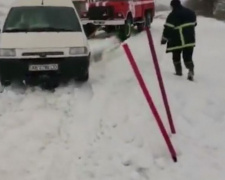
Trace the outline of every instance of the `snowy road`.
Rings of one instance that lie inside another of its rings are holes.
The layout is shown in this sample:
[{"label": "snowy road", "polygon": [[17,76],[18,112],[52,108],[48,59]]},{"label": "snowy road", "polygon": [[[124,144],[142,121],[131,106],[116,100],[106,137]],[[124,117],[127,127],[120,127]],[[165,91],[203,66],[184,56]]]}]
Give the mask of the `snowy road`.
[{"label": "snowy road", "polygon": [[[90,71],[91,75],[89,83],[83,85],[75,84],[59,87],[54,94],[37,89],[33,91],[29,89],[25,90],[12,87],[8,88],[0,97],[0,179],[7,180],[87,180],[91,179],[102,180],[116,180],[120,179],[127,180],[197,180],[201,179],[208,180],[224,180],[225,146],[224,142],[225,132],[225,98],[224,93],[225,87],[224,82],[225,76],[224,71],[225,63],[224,58],[225,24],[211,19],[199,17],[197,31],[197,45],[194,57],[196,68],[196,82],[188,82],[185,77],[173,77],[173,68],[170,55],[164,54],[165,47],[159,44],[164,19],[156,19],[153,24],[152,31],[171,107],[177,130],[177,135],[172,136],[172,140],[178,153],[178,163],[174,164],[171,160],[163,140],[140,89],[127,60],[121,48],[114,49],[111,53],[111,46],[114,42],[113,38],[102,40],[94,40],[90,41],[93,51],[105,50],[101,61],[92,63]],[[154,100],[168,129],[165,113],[149,52],[145,33],[142,33],[128,40],[129,44],[147,83]]]}]

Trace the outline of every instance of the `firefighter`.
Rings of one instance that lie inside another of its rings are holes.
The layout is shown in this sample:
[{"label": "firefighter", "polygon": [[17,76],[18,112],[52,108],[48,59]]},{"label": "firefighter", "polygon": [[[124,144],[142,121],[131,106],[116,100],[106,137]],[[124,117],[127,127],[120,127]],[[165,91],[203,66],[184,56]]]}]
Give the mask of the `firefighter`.
[{"label": "firefighter", "polygon": [[185,7],[181,4],[180,0],[172,0],[170,4],[172,8],[172,11],[168,16],[165,23],[162,37],[161,42],[161,44],[167,44],[166,54],[167,53],[172,53],[173,65],[174,63],[175,71],[175,75],[182,76],[181,54],[182,55],[186,68],[189,70],[188,75],[188,80],[193,80],[194,74],[194,64],[192,59],[194,47],[195,47],[195,26],[197,25],[196,16],[195,12]]}]

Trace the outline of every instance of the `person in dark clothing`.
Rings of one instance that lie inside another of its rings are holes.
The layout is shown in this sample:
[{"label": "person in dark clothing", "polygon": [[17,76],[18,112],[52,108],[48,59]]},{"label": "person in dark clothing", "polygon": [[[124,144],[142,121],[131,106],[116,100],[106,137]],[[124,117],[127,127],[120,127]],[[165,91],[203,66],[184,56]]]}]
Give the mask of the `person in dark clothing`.
[{"label": "person in dark clothing", "polygon": [[181,4],[180,0],[172,0],[170,4],[172,8],[172,11],[168,16],[165,23],[162,37],[161,44],[167,44],[166,54],[167,53],[172,53],[173,61],[175,69],[175,75],[182,76],[181,54],[182,56],[186,67],[189,71],[188,74],[188,78],[189,80],[193,80],[194,74],[194,64],[192,58],[195,45],[195,26],[197,26],[196,16],[195,12],[185,7]]}]

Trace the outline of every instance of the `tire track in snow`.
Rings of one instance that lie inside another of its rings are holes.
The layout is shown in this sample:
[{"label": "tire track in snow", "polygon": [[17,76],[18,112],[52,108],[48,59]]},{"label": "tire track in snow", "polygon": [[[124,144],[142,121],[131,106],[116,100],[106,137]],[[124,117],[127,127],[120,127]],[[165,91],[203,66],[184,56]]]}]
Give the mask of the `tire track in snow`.
[{"label": "tire track in snow", "polygon": [[[90,159],[91,157],[89,153],[91,149],[91,140],[85,136],[87,132],[92,132],[96,127],[96,121],[100,118],[99,116],[101,111],[105,105],[105,98],[108,98],[107,92],[101,92],[95,93],[90,85],[86,86],[82,87],[74,91],[74,100],[70,100],[67,111],[68,118],[62,121],[60,127],[61,131],[60,136],[61,136],[61,140],[57,146],[58,148],[53,158],[46,177],[48,179],[55,179],[60,177],[65,179],[69,176],[75,172],[69,172],[70,166],[76,172],[75,168],[79,160],[81,165],[86,166],[88,161],[84,159]],[[87,176],[94,176],[90,171]],[[83,106],[79,106],[79,102],[83,102]],[[85,149],[90,149],[86,152],[81,152]],[[90,111],[87,114],[87,109]],[[89,98],[86,97],[88,94]],[[66,176],[63,175],[66,174]]]}]

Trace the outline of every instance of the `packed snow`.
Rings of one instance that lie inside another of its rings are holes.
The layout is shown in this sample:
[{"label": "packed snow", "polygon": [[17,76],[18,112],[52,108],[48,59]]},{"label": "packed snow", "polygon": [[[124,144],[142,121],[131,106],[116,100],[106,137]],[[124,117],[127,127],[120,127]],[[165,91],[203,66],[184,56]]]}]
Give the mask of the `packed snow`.
[{"label": "packed snow", "polygon": [[[176,78],[173,74],[173,67],[170,54],[165,54],[165,46],[160,46],[160,39],[165,18],[167,14],[163,12],[157,14],[151,29],[170,105],[177,133],[170,136],[178,155],[178,162],[174,163],[171,158],[154,118],[149,108],[122,48],[117,46],[115,38],[99,39],[90,40],[91,49],[99,55],[91,64],[90,71],[91,76],[88,83],[84,84],[72,83],[60,86],[54,93],[43,91],[38,88],[32,89],[24,89],[17,85],[7,88],[0,96],[0,179],[7,180],[87,180],[91,179],[102,180],[116,180],[120,179],[127,180],[196,180],[200,179],[209,180],[223,180],[225,168],[225,146],[224,142],[225,132],[225,109],[224,83],[225,76],[224,71],[225,63],[224,58],[225,24],[216,20],[202,17],[198,17],[198,25],[196,30],[197,44],[194,56],[196,77],[194,82],[187,81],[185,76]],[[166,115],[148,45],[146,34],[144,32],[130,38],[127,42],[130,47],[157,107],[168,132],[169,128]]]}]

